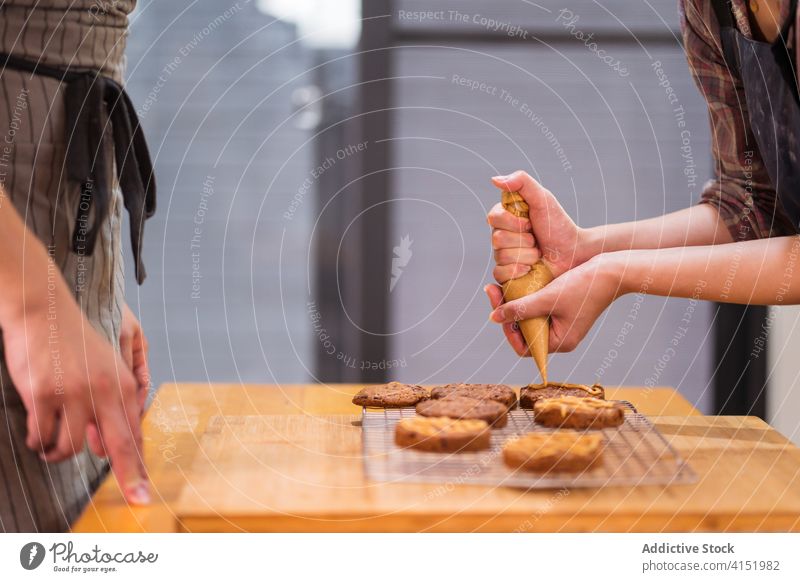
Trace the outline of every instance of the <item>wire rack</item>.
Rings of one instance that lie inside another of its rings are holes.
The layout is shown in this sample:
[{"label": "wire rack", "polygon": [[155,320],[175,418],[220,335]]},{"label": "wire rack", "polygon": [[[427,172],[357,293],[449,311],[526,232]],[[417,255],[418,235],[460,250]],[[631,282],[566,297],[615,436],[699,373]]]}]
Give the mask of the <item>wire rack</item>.
[{"label": "wire rack", "polygon": [[627,401],[617,401],[626,406],[625,423],[619,427],[600,430],[604,440],[602,457],[591,468],[579,473],[536,473],[508,467],[503,462],[501,450],[505,442],[510,438],[532,432],[547,433],[557,430],[535,425],[531,410],[523,409],[510,410],[506,427],[492,430],[490,448],[484,451],[456,453],[434,453],[400,448],[394,444],[395,424],[402,419],[416,416],[415,408],[381,409],[363,408],[362,419],[363,447],[365,471],[368,478],[378,481],[434,482],[452,484],[476,484],[530,488],[561,488],[685,484],[697,482],[697,475],[669,444],[655,427]]}]

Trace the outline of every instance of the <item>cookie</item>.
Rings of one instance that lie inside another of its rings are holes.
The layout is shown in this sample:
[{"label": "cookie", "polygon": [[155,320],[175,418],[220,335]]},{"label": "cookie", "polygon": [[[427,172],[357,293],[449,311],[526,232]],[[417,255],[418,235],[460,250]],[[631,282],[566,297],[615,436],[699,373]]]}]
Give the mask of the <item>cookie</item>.
[{"label": "cookie", "polygon": [[352,400],[353,404],[366,407],[393,408],[412,406],[429,397],[428,392],[420,386],[404,384],[396,382],[392,382],[382,385],[369,386],[365,387],[356,394]]},{"label": "cookie", "polygon": [[535,422],[544,426],[557,428],[598,429],[620,426],[624,423],[625,407],[617,402],[601,400],[594,398],[581,398],[573,396],[566,396],[557,398],[540,399],[534,405],[533,414]]},{"label": "cookie", "polygon": [[416,417],[401,419],[395,427],[395,443],[401,447],[408,447],[431,452],[462,452],[488,449],[490,445],[490,431],[487,423],[482,420],[458,420],[445,417]]},{"label": "cookie", "polygon": [[456,419],[479,419],[494,427],[501,428],[507,424],[507,414],[508,410],[505,405],[493,400],[478,399],[458,396],[451,396],[447,398],[428,400],[417,404],[416,411],[419,415],[427,417],[439,417],[444,416]]},{"label": "cookie", "polygon": [[549,433],[530,433],[524,436],[510,440],[505,444],[502,451],[504,463],[510,467],[539,472],[553,471],[558,472],[578,472],[590,467],[602,457],[602,437],[597,434],[585,434],[565,430]]},{"label": "cookie", "polygon": [[531,385],[522,388],[520,392],[520,406],[523,408],[532,409],[537,400],[545,398],[551,398],[565,396],[588,397],[600,399],[605,399],[605,393],[603,387],[598,384],[588,385],[550,382],[545,384]]},{"label": "cookie", "polygon": [[481,384],[449,384],[435,387],[431,390],[431,398],[436,399],[445,398],[453,396],[462,396],[479,399],[487,399],[497,401],[505,405],[510,409],[516,406],[517,400],[515,391],[507,385]]}]

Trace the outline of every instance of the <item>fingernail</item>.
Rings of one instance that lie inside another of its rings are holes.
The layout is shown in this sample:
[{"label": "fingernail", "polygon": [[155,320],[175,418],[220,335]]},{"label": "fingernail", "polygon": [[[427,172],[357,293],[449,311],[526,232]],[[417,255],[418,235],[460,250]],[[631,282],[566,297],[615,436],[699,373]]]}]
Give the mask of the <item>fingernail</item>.
[{"label": "fingernail", "polygon": [[507,175],[500,175],[498,176],[494,176],[492,179],[496,181],[500,181],[503,182],[508,180],[509,176]]},{"label": "fingernail", "polygon": [[138,505],[146,505],[150,503],[151,499],[148,485],[146,481],[140,481],[139,483],[128,489],[128,497],[131,502]]},{"label": "fingernail", "polygon": [[483,288],[484,292],[488,294],[490,287],[490,285],[488,284]]},{"label": "fingernail", "polygon": [[505,320],[504,319],[503,313],[501,309],[495,309],[490,315],[490,320],[495,322],[497,323],[501,323]]}]

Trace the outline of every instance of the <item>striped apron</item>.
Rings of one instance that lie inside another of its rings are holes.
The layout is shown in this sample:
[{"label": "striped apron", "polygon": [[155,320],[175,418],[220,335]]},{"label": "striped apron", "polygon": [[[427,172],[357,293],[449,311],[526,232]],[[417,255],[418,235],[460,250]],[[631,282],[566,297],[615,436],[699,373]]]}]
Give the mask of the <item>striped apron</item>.
[{"label": "striped apron", "polygon": [[[112,128],[106,126],[103,176],[109,176],[110,190],[91,253],[75,253],[71,245],[82,194],[82,185],[70,179],[65,130],[69,113],[65,108],[65,83],[47,76],[3,67],[0,63],[0,181],[27,226],[44,243],[93,328],[118,347],[124,288],[121,230],[123,199],[115,174]],[[107,462],[94,456],[87,448],[69,460],[51,464],[41,461],[36,453],[26,448],[26,411],[8,375],[0,335],[0,531],[64,531],[78,517],[108,469]],[[0,8],[0,52],[51,67],[93,70],[122,84],[128,17],[136,0],[6,0]]]}]

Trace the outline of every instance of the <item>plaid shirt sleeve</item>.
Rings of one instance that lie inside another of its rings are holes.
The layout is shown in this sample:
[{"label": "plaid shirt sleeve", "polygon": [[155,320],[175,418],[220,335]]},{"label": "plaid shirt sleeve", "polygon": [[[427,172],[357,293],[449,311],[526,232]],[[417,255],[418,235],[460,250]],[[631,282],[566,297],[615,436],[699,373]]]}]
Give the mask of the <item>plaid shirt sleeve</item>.
[{"label": "plaid shirt sleeve", "polygon": [[679,9],[684,45],[690,69],[699,90],[707,102],[711,126],[714,176],[703,188],[700,203],[710,204],[717,208],[734,240],[745,240],[792,234],[796,232],[777,200],[776,194],[761,157],[751,129],[741,80],[725,66],[719,39],[719,26],[710,0],[679,0]]}]

